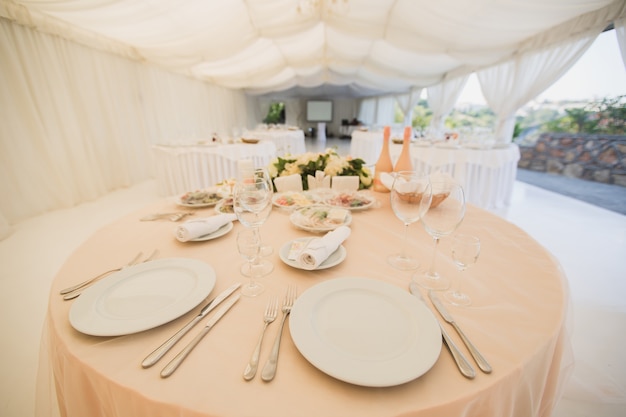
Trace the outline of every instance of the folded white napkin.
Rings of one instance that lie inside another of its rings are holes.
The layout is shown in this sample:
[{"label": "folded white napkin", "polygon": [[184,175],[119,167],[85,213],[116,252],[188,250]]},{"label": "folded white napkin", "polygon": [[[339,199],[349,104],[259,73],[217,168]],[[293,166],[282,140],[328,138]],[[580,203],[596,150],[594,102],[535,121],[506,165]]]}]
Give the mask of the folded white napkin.
[{"label": "folded white napkin", "polygon": [[288,176],[276,177],[274,180],[274,184],[276,188],[277,192],[294,191],[303,191],[302,180],[301,175],[297,174],[293,174]]},{"label": "folded white napkin", "polygon": [[356,191],[359,189],[359,185],[360,181],[358,176],[332,176],[331,187],[332,189],[338,191]]},{"label": "folded white napkin", "polygon": [[205,218],[190,220],[178,226],[175,231],[175,238],[181,242],[185,242],[207,235],[216,231],[224,225],[237,219],[236,214],[219,214],[217,215]]},{"label": "folded white napkin", "polygon": [[341,226],[320,238],[313,238],[299,255],[296,261],[301,268],[309,270],[314,270],[332,254],[349,236],[351,232],[350,228],[346,226]]},{"label": "folded white napkin", "polygon": [[325,176],[324,172],[317,170],[314,178],[311,174],[307,176],[308,189],[313,190],[323,188],[330,188],[330,184],[331,178],[330,176]]}]

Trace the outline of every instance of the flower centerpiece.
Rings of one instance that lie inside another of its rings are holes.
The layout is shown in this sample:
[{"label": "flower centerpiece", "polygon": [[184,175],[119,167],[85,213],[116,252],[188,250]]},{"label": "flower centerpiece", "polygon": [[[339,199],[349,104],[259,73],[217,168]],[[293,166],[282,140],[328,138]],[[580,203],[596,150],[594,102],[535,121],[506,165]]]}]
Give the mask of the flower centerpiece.
[{"label": "flower centerpiece", "polygon": [[370,188],[372,184],[372,177],[370,169],[365,166],[365,161],[359,158],[343,157],[338,155],[336,149],[328,148],[322,153],[316,153],[310,152],[298,155],[290,155],[283,157],[276,157],[269,165],[268,170],[272,180],[277,177],[299,174],[302,179],[303,190],[308,190],[308,174],[316,178],[316,172],[323,171],[325,176],[359,176],[359,190]]}]

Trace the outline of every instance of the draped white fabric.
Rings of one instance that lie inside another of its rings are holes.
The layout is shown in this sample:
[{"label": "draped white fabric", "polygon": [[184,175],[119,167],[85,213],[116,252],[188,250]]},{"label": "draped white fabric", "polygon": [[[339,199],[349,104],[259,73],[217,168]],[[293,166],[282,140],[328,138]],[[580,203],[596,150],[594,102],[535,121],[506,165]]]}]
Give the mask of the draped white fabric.
[{"label": "draped white fabric", "polygon": [[620,48],[621,56],[626,69],[626,18],[617,20],[614,24],[615,31],[618,42]]},{"label": "draped white fabric", "polygon": [[[607,24],[614,21],[623,51],[626,4],[623,0],[537,0],[426,1],[400,0],[349,0],[347,9],[334,7],[345,2],[319,1],[313,9],[298,11],[299,0],[188,0],[184,2],[100,0],[96,2],[21,0],[0,0],[0,194],[0,234],[7,234],[8,225],[46,211],[68,207],[153,176],[149,145],[175,143],[216,134],[230,136],[234,129],[250,128],[260,121],[269,102],[245,94],[281,93],[290,98],[288,89],[333,97],[333,91],[345,91],[362,100],[357,117],[370,125],[393,124],[395,96],[428,87],[437,92],[442,81],[460,80],[469,73],[498,64],[495,69],[480,71],[480,80],[488,102],[500,118],[499,140],[509,141],[514,111],[545,88],[568,68]],[[302,99],[287,109],[288,124],[301,125]],[[455,93],[445,94],[439,98],[449,105]]]},{"label": "draped white fabric", "polygon": [[0,93],[0,193],[0,212],[8,224],[48,211],[92,200],[114,189],[131,185],[152,177],[151,144],[174,142],[181,139],[181,134],[188,137],[219,131],[229,132],[232,126],[246,126],[247,122],[245,94],[193,80],[117,56],[92,49],[0,19],[0,73],[3,81]]},{"label": "draped white fabric", "polygon": [[407,94],[402,94],[395,97],[398,104],[404,115],[404,126],[412,126],[412,119],[413,109],[418,103],[421,95],[422,89],[420,88],[414,88]]},{"label": "draped white fabric", "polygon": [[429,128],[435,137],[440,138],[440,134],[443,133],[445,118],[453,108],[463,90],[469,75],[455,78],[443,82],[427,89],[427,97],[429,106],[432,110],[433,114]]},{"label": "draped white fabric", "polygon": [[435,1],[425,0],[189,0],[182,2],[163,0],[103,0],[82,2],[73,0],[0,0],[0,15],[46,32],[58,34],[69,39],[223,86],[257,94],[296,88],[310,88],[313,94],[320,94],[315,88],[325,85],[345,87],[356,93],[372,94],[405,93],[413,86],[426,87],[442,82],[446,73],[450,79],[490,66],[514,56],[525,41],[557,25],[585,14],[623,7],[623,0],[482,0],[478,1],[454,0]]},{"label": "draped white fabric", "polygon": [[595,30],[593,33],[582,35],[576,40],[540,51],[531,51],[503,64],[487,69],[477,73],[486,102],[497,115],[495,130],[495,139],[497,143],[508,143],[512,141],[516,111],[546,89],[562,76],[582,55],[591,45],[600,32]]}]

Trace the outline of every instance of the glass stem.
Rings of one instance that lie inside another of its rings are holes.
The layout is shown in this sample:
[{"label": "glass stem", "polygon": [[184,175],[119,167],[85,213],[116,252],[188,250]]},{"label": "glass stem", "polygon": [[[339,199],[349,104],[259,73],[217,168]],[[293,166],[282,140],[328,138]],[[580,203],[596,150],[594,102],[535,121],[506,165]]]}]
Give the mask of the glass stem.
[{"label": "glass stem", "polygon": [[460,271],[458,275],[457,273],[456,283],[452,292],[453,292],[453,294],[458,296],[459,294],[460,296],[461,292],[462,277],[466,268],[460,268],[459,271]]},{"label": "glass stem", "polygon": [[400,253],[400,257],[403,258],[408,258],[408,253],[407,249],[408,243],[408,234],[409,224],[405,222],[404,227],[404,235],[402,248]]},{"label": "glass stem", "polygon": [[438,249],[439,239],[438,237],[434,237],[434,241],[435,243],[432,257],[430,266],[428,274],[432,276],[436,275],[436,261],[437,253]]}]

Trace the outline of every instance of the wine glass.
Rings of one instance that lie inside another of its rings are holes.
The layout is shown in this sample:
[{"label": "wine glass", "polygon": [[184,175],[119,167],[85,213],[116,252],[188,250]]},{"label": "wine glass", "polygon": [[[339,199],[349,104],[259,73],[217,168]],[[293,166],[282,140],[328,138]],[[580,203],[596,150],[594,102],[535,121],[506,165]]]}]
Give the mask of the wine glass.
[{"label": "wine glass", "polygon": [[[458,234],[454,236],[452,242],[452,259],[462,273],[471,265],[476,263],[480,253],[480,239],[475,236]],[[471,304],[471,300],[469,296],[461,291],[459,279],[457,279],[457,284],[454,289],[451,290],[444,293],[444,298],[451,303],[458,306],[467,306]]]},{"label": "wine glass", "polygon": [[400,252],[389,256],[387,260],[394,268],[401,270],[410,270],[417,269],[419,265],[419,261],[407,253],[408,231],[410,225],[420,220],[431,204],[432,195],[430,181],[428,175],[412,171],[400,171],[395,174],[390,196],[391,206],[395,214],[404,224],[404,235],[402,247]]},{"label": "wine glass", "polygon": [[441,276],[436,270],[436,261],[438,245],[441,238],[452,234],[461,223],[464,217],[466,206],[463,188],[451,178],[445,177],[438,177],[435,179],[431,176],[432,197],[432,201],[429,209],[425,213],[422,218],[422,223],[425,229],[433,238],[435,244],[432,258],[430,266],[428,270],[422,273],[418,273],[414,274],[413,279],[421,286],[428,289],[442,290],[449,288],[449,282],[446,278]]},{"label": "wine glass", "polygon": [[257,282],[257,278],[261,277],[264,271],[255,265],[255,260],[258,259],[260,252],[261,242],[258,230],[259,229],[252,228],[241,230],[237,235],[237,245],[239,253],[248,260],[241,267],[241,274],[250,278],[249,282],[241,288],[241,294],[248,296],[256,296],[263,292],[264,288],[261,284]]},{"label": "wine glass", "polygon": [[[246,227],[256,229],[260,240],[260,226],[265,223],[272,209],[272,197],[273,195],[272,182],[266,169],[261,168],[255,170],[249,178],[243,178],[236,183],[233,190],[233,209],[240,223]],[[273,250],[271,246],[266,246],[261,243],[260,255],[255,262],[257,266],[264,268],[264,274],[273,271],[273,264],[267,260],[263,260],[259,257],[269,255]]]}]

